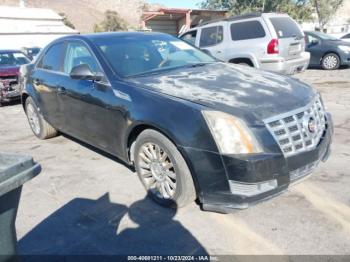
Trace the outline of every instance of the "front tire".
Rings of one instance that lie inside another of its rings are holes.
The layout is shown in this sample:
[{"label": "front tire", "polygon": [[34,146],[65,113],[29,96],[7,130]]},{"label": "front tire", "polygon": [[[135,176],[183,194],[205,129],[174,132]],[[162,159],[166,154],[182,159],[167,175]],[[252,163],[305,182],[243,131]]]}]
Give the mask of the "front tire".
[{"label": "front tire", "polygon": [[31,97],[30,97],[26,99],[25,106],[25,110],[29,124],[35,136],[43,140],[51,138],[57,136],[58,133],[56,129],[51,126],[43,117],[35,103]]},{"label": "front tire", "polygon": [[149,196],[156,202],[161,205],[174,208],[182,207],[192,202],[196,199],[196,194],[194,185],[190,171],[183,157],[174,144],[166,137],[157,131],[149,129],[142,132],[138,137],[135,144],[134,156],[135,162],[135,167],[139,178],[147,191]]},{"label": "front tire", "polygon": [[321,64],[323,69],[326,70],[335,70],[339,68],[340,66],[340,59],[338,55],[334,53],[330,53],[326,55],[322,58]]}]

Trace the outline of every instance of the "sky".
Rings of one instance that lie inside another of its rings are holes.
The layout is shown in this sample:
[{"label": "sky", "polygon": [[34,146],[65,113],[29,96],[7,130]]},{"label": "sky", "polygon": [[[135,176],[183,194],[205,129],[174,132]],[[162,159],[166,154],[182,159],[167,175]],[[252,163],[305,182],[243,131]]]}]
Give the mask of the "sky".
[{"label": "sky", "polygon": [[203,1],[201,0],[147,0],[148,3],[158,3],[163,5],[167,7],[184,8],[199,8],[197,4]]}]

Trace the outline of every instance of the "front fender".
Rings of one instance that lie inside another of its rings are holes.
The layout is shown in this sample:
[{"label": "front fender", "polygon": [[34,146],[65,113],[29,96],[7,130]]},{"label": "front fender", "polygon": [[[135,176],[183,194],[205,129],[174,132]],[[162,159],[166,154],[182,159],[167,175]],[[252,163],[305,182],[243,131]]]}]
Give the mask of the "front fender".
[{"label": "front fender", "polygon": [[[192,147],[200,149],[213,151],[217,150],[216,145],[213,139],[206,139],[211,136],[209,129],[203,117],[201,112],[205,107],[192,102],[151,91],[141,87],[133,87],[129,89],[129,94],[131,93],[132,101],[132,105],[129,110],[128,124],[124,134],[124,139],[125,143],[124,147],[127,151],[127,142],[134,129],[142,126],[151,127],[159,131],[169,138],[177,147]],[[130,92],[133,88],[135,92],[131,92]]]}]

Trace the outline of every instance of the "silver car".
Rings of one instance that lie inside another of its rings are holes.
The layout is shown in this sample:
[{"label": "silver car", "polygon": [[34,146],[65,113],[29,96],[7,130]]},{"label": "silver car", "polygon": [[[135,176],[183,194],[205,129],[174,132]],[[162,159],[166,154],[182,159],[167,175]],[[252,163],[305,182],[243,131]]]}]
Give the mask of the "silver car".
[{"label": "silver car", "polygon": [[248,65],[254,67],[286,74],[292,74],[301,72],[307,69],[311,55],[305,51],[305,41],[303,32],[297,23],[286,14],[264,13],[262,14],[251,14],[239,16],[217,21],[211,21],[191,29],[179,36],[181,39],[204,50],[209,51],[212,55],[221,60],[232,63]]}]

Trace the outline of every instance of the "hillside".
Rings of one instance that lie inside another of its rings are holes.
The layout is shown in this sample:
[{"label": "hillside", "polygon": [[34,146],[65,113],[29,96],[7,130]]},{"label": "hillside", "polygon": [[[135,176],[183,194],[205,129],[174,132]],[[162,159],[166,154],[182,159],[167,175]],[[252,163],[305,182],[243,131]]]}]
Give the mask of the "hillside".
[{"label": "hillside", "polygon": [[[143,0],[87,0],[26,0],[26,7],[48,8],[53,10],[58,13],[63,12],[67,15],[69,19],[75,26],[77,30],[83,33],[88,32],[92,32],[94,24],[103,20],[105,11],[109,9],[117,11],[123,19],[124,18],[129,24],[129,25],[134,27],[138,26],[142,8],[144,4]],[[19,0],[0,0],[0,5],[18,6]]]}]

